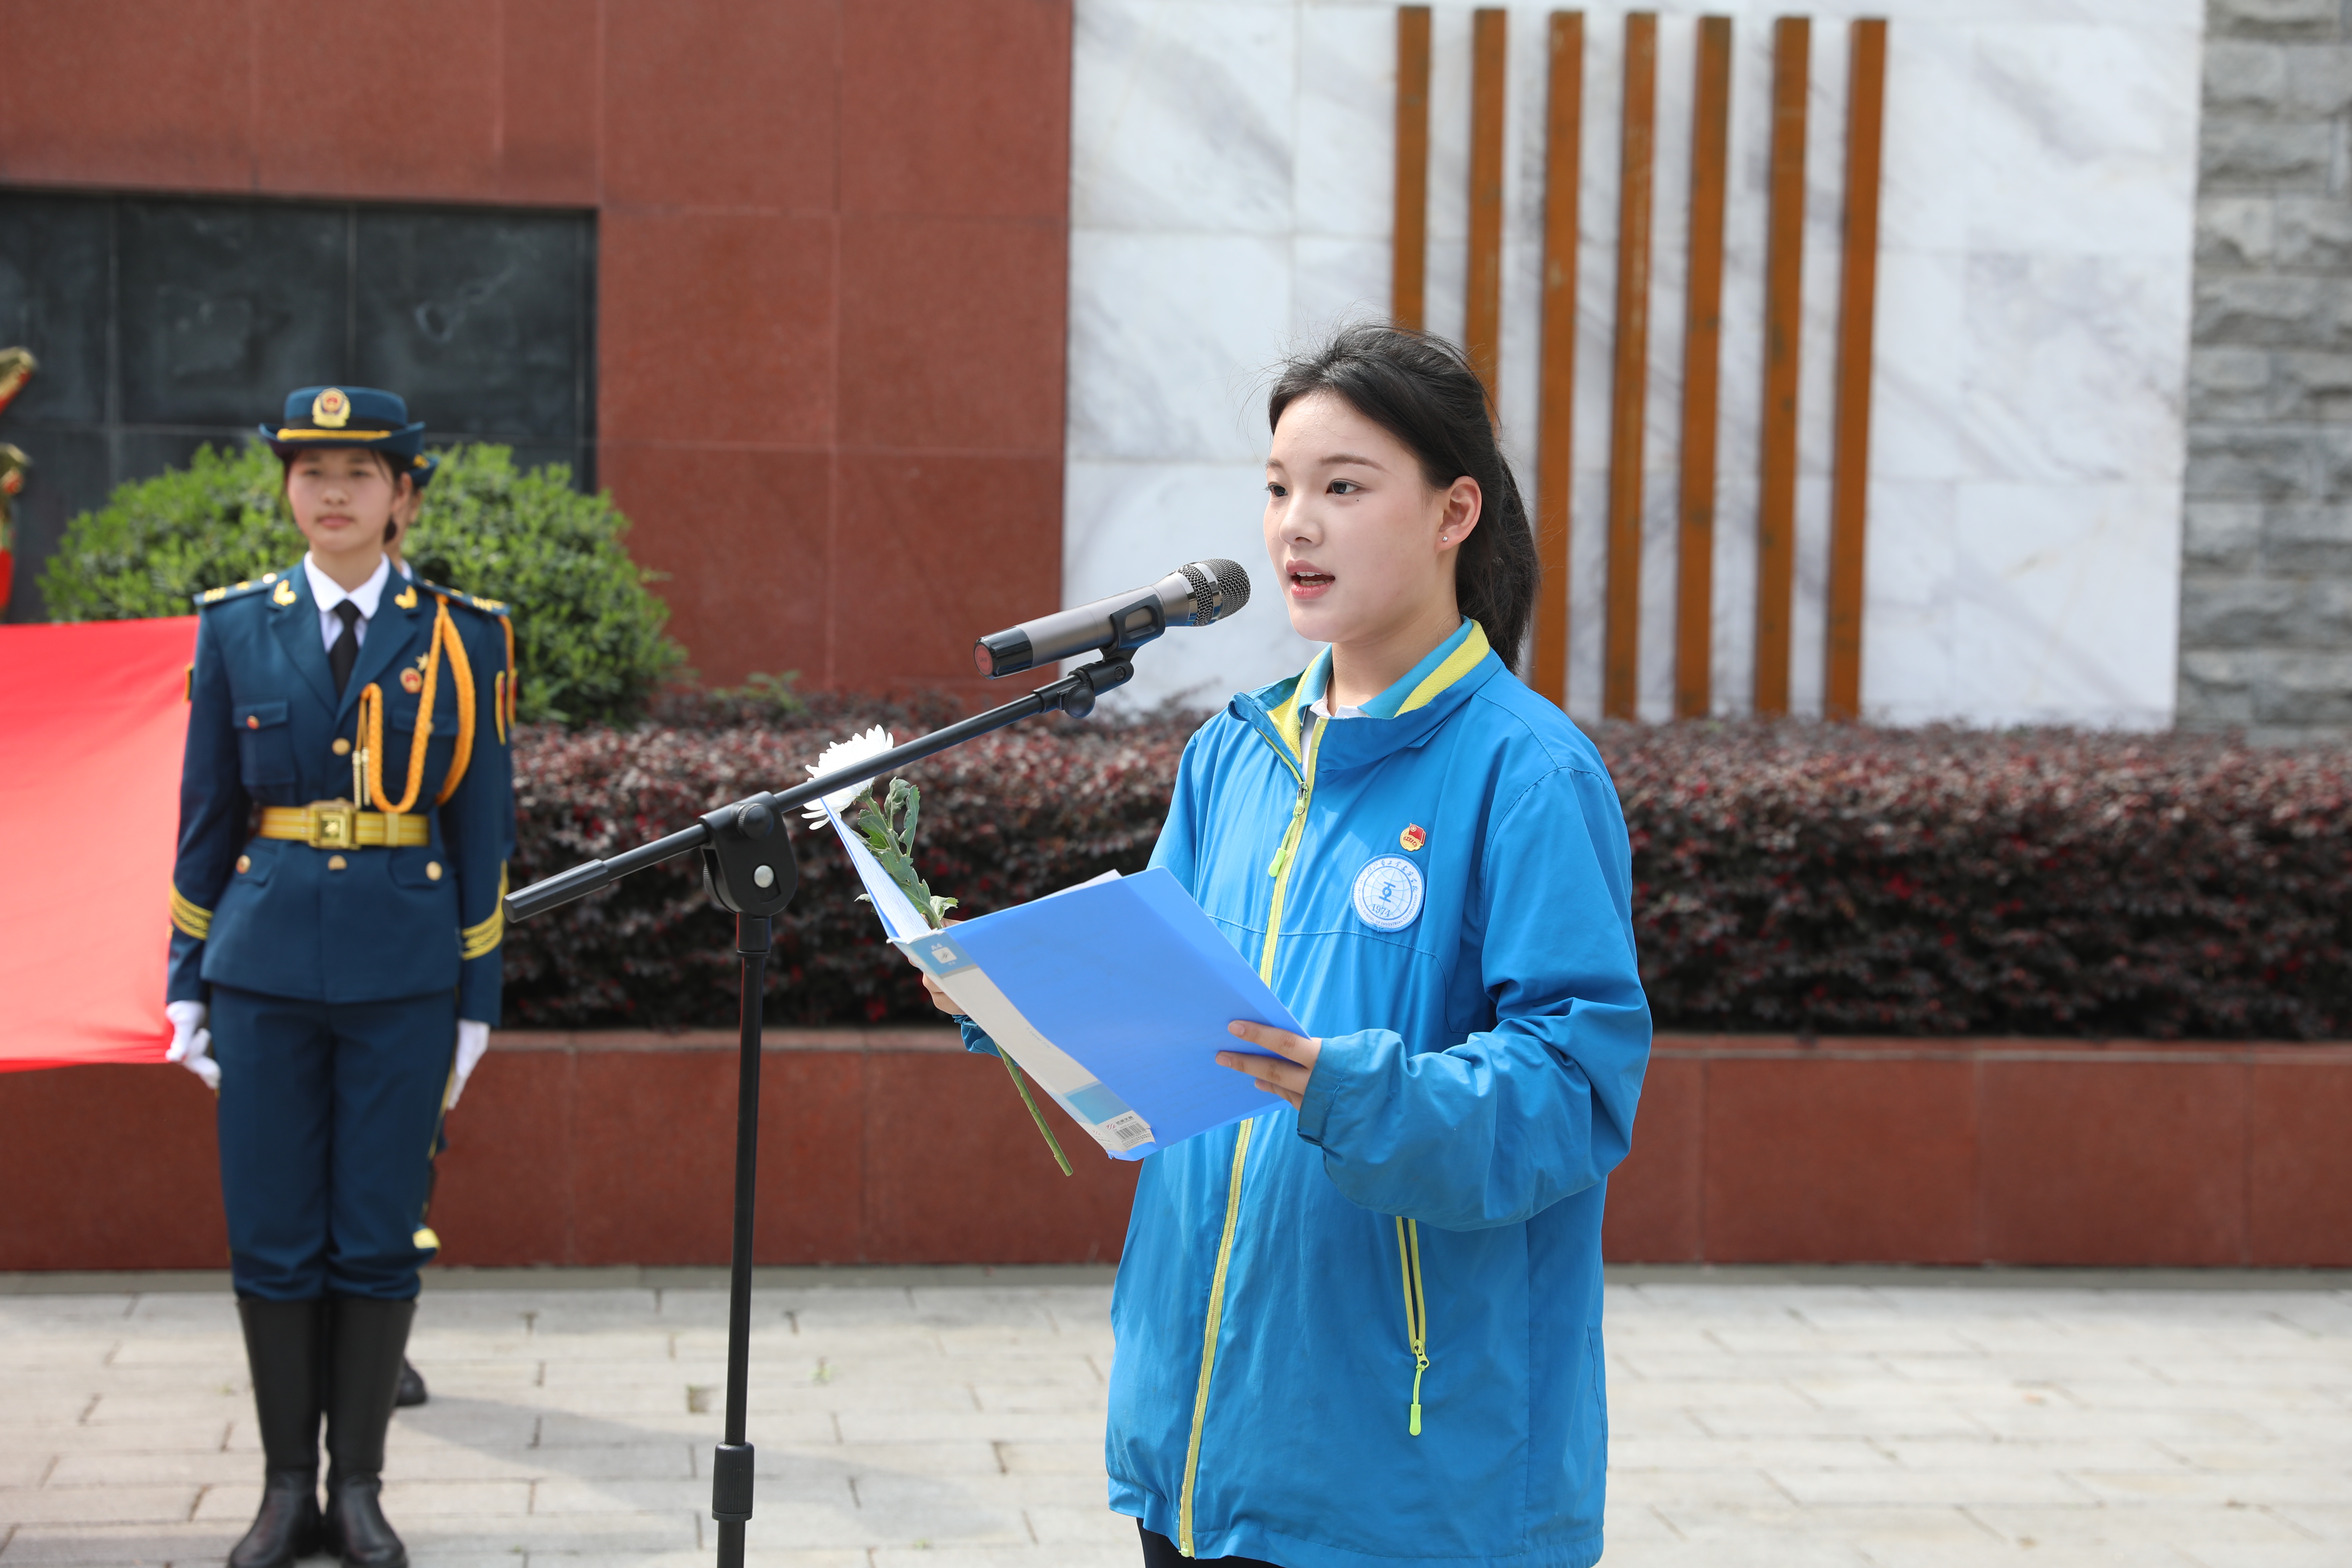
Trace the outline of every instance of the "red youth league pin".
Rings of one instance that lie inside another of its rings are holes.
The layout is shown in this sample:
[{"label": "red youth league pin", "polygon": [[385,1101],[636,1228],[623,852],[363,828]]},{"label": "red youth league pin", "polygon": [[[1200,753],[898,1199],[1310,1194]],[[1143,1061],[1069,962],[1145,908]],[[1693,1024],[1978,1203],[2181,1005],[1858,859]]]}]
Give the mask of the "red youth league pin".
[{"label": "red youth league pin", "polygon": [[1418,824],[1410,824],[1400,833],[1399,841],[1402,848],[1409,852],[1418,851],[1426,843],[1427,834]]}]

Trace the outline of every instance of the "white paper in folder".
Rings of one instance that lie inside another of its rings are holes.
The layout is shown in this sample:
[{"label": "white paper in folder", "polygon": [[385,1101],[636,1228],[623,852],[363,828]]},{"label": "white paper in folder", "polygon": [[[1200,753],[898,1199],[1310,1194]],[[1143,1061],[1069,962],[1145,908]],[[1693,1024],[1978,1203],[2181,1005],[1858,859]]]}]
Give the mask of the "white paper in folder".
[{"label": "white paper in folder", "polygon": [[1136,1160],[1202,1131],[1274,1109],[1280,1103],[1213,1058],[1220,1051],[1250,1049],[1225,1030],[1237,1018],[1305,1035],[1306,1031],[1175,879],[1162,868],[1123,879],[1113,873],[1039,900],[933,931],[837,815],[833,820],[887,932],[998,1045],[1114,1158]]}]

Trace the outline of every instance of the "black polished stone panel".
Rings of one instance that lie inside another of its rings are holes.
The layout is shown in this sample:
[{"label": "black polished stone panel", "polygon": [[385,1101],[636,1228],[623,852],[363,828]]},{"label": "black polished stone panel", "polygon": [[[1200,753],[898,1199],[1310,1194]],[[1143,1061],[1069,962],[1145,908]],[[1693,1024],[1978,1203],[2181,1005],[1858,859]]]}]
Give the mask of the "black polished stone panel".
[{"label": "black polished stone panel", "polygon": [[36,580],[72,516],[104,499],[110,488],[110,458],[108,437],[97,430],[16,424],[15,415],[19,403],[0,424],[0,436],[25,449],[32,463],[24,491],[13,500],[16,554],[15,579],[5,607],[8,622],[34,622],[47,619]]},{"label": "black polished stone panel", "polygon": [[357,360],[353,380],[397,389],[436,432],[500,439],[577,442],[585,427],[589,352],[584,318],[593,286],[586,231],[571,215],[508,215],[493,226],[474,215],[393,211],[365,211],[359,217],[355,293]]},{"label": "black polished stone panel", "polygon": [[121,351],[124,422],[143,425],[247,426],[277,415],[289,389],[341,379],[346,374],[351,218],[346,208],[284,205],[126,201],[121,204]]},{"label": "black polished stone panel", "polygon": [[224,453],[235,450],[245,440],[245,433],[231,431],[206,433],[199,431],[131,427],[116,432],[113,440],[114,470],[123,476],[114,483],[152,477],[169,468],[187,467],[200,447],[209,446]]},{"label": "black polished stone panel", "polygon": [[6,422],[99,424],[106,418],[111,213],[107,204],[81,198],[30,196],[10,198],[0,211],[0,346],[28,347],[39,360],[39,371],[9,407]]},{"label": "black polished stone panel", "polygon": [[114,486],[184,464],[199,445],[234,446],[281,410],[285,393],[299,385],[340,381],[400,391],[436,447],[464,437],[511,444],[520,467],[566,462],[580,489],[594,488],[594,221],[589,213],[362,206],[341,204],[89,196],[0,190],[0,346],[23,343],[41,357],[41,370],[0,422],[0,437],[23,447],[37,465],[17,504],[19,562],[6,619],[41,618],[34,580],[71,516],[103,504]]}]

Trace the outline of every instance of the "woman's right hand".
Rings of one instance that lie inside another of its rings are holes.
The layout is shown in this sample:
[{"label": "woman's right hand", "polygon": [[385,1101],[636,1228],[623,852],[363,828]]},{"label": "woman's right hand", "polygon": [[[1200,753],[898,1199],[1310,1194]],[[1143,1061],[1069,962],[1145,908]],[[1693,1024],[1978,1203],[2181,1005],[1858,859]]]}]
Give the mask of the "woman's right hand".
[{"label": "woman's right hand", "polygon": [[[964,1016],[963,1011],[949,995],[935,978],[924,971],[921,976],[923,985],[933,1005],[940,1012],[953,1017]],[[950,919],[942,921],[942,930],[962,922],[958,920]],[[910,955],[907,961],[912,965],[916,962]]]}]

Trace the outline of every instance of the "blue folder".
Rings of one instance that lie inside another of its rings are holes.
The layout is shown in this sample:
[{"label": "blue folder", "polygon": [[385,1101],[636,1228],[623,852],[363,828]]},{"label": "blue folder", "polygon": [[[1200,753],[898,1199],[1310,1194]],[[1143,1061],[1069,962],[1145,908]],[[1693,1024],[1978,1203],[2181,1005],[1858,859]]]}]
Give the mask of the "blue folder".
[{"label": "blue folder", "polygon": [[894,941],[1115,1159],[1137,1160],[1197,1133],[1268,1110],[1280,1103],[1247,1077],[1215,1062],[1220,1050],[1261,1054],[1226,1032],[1231,1020],[1252,1021],[1301,1035],[1307,1032],[1169,871],[1155,868],[1132,878],[1102,880],[936,931]]}]

